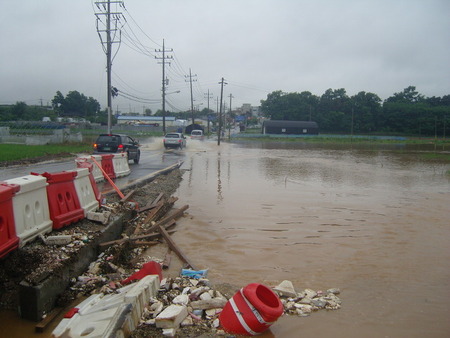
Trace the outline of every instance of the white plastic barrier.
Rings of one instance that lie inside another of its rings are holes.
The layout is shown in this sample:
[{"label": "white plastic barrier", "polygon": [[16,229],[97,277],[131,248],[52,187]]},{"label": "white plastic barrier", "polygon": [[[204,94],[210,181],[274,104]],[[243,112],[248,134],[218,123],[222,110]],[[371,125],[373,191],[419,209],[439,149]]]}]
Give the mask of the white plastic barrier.
[{"label": "white plastic barrier", "polygon": [[31,241],[41,234],[44,234],[52,231],[52,222],[50,218],[46,187],[47,185],[46,178],[41,176],[29,175],[22,177],[6,180],[7,184],[16,184],[20,186],[20,190],[12,198],[16,232],[19,239],[19,247],[23,247],[26,243]]},{"label": "white plastic barrier", "polygon": [[84,215],[86,218],[87,213],[91,211],[96,211],[100,207],[99,202],[96,198],[92,185],[89,178],[89,168],[76,168],[77,175],[74,180],[74,184],[81,207],[84,211]]},{"label": "white plastic barrier", "polygon": [[88,162],[93,164],[93,169],[92,173],[96,182],[103,181],[104,177],[102,172],[100,168],[94,163],[91,157],[92,156],[98,162],[101,167],[102,163],[102,156],[100,155],[92,155],[90,156],[86,156],[80,157],[75,160],[77,163],[80,162]]},{"label": "white plastic barrier", "polygon": [[113,160],[113,164],[114,170],[116,177],[121,177],[126,176],[130,174],[131,170],[129,167],[127,154],[125,153],[117,153],[119,154],[114,154]]},{"label": "white plastic barrier", "polygon": [[159,288],[159,277],[156,275],[148,275],[143,278],[137,283],[128,285],[118,290],[118,294],[112,294],[104,296],[101,294],[93,295],[88,298],[77,306],[78,311],[70,318],[63,318],[52,333],[52,337],[59,338],[64,338],[85,337],[90,338],[97,337],[126,336],[138,326],[145,304],[149,302],[150,298],[156,296]]}]

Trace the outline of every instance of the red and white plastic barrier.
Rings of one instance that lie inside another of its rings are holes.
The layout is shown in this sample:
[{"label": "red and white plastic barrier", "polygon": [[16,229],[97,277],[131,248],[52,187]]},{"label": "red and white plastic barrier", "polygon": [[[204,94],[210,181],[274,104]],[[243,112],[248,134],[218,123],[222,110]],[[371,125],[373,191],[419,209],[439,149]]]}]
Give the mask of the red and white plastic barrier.
[{"label": "red and white plastic barrier", "polygon": [[[52,333],[52,337],[58,338],[71,337],[121,337],[126,336],[137,327],[145,307],[153,296],[154,298],[158,291],[160,283],[158,275],[148,275],[136,283],[118,289],[117,293],[105,295],[101,294],[94,294],[82,302],[75,308],[68,312],[57,326]],[[121,325],[118,325],[119,318],[122,318]]]},{"label": "red and white plastic barrier", "polygon": [[16,234],[12,201],[14,194],[21,188],[17,185],[13,184],[8,184],[4,182],[0,182],[0,258],[4,257],[10,252],[18,248],[19,244],[19,239]]},{"label": "red and white plastic barrier", "polygon": [[112,160],[113,164],[114,172],[116,177],[121,177],[126,176],[130,174],[131,170],[129,167],[128,161],[128,157],[126,153],[117,153],[119,154],[114,154],[114,156]]},{"label": "red and white plastic barrier", "polygon": [[[105,179],[103,171],[112,179],[129,175],[131,171],[129,167],[128,158],[126,153],[117,153],[115,154],[105,154],[88,156],[80,157],[75,160],[78,168],[82,167],[86,167],[86,163],[90,163],[94,165],[93,166],[92,173],[96,182],[102,181]],[[101,170],[97,165],[93,162],[97,162],[101,166]]]},{"label": "red and white plastic barrier", "polygon": [[[0,182],[0,259],[18,247],[22,247],[27,243],[42,235],[76,222],[85,218],[87,213],[95,211],[101,206],[102,196],[97,186],[96,182],[104,179],[104,172],[111,178],[126,176],[131,171],[128,165],[128,159],[126,153],[95,155],[76,158],[77,170],[54,173],[46,173],[41,174],[33,173],[29,175]],[[97,162],[102,167],[98,167]]]},{"label": "red and white plastic barrier", "polygon": [[84,210],[84,216],[86,217],[87,213],[92,211],[96,211],[100,207],[101,197],[97,196],[92,184],[91,175],[88,168],[78,168],[76,170],[77,174],[74,180],[74,184],[77,195],[78,196],[81,208]]},{"label": "red and white plastic barrier", "polygon": [[80,157],[75,160],[76,163],[78,168],[83,167],[89,167],[86,163],[92,164],[92,168],[91,172],[96,182],[102,181],[104,178],[103,174],[101,170],[98,166],[94,164],[92,158],[94,158],[101,166],[102,162],[102,156],[100,155],[94,155],[90,156]]},{"label": "red and white plastic barrier", "polygon": [[16,234],[19,239],[19,247],[23,246],[34,239],[38,236],[52,231],[52,221],[50,217],[46,188],[47,184],[45,177],[32,175],[28,175],[22,177],[6,180],[6,184],[16,184],[21,188],[14,195],[12,199]]},{"label": "red and white plastic barrier", "polygon": [[53,222],[53,229],[59,229],[65,226],[83,219],[84,217],[84,211],[81,207],[75,187],[74,180],[77,175],[77,171],[66,171],[68,172],[50,173],[44,172],[41,176],[45,177],[48,183],[47,188],[48,204],[50,212],[50,217]]}]

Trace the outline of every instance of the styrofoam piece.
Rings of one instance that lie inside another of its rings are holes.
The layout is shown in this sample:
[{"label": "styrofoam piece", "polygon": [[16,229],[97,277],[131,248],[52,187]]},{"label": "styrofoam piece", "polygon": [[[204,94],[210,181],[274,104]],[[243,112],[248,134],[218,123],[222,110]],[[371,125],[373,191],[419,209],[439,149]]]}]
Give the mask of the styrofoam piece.
[{"label": "styrofoam piece", "polygon": [[74,180],[75,187],[81,207],[84,211],[84,215],[86,218],[87,213],[92,211],[96,211],[100,207],[99,202],[96,198],[94,191],[89,178],[89,168],[79,168],[74,171],[77,171],[77,175]]},{"label": "styrofoam piece", "polygon": [[77,306],[78,312],[73,315],[72,318],[64,318],[52,332],[52,336],[60,338],[79,337],[98,338],[96,337],[122,336],[127,337],[137,327],[145,305],[149,302],[150,298],[156,296],[159,288],[159,277],[156,275],[150,275],[145,277],[137,283],[128,285],[118,290],[116,294],[111,294],[104,296],[101,294],[91,296]]},{"label": "styrofoam piece", "polygon": [[80,157],[75,160],[77,163],[80,162],[86,161],[93,164],[93,169],[92,173],[96,182],[103,181],[104,177],[102,172],[100,168],[93,162],[92,157],[98,162],[101,167],[102,163],[102,156],[100,155],[93,155],[89,156],[84,156]]},{"label": "styrofoam piece", "polygon": [[129,167],[127,154],[125,153],[116,153],[118,154],[114,154],[113,160],[112,158],[114,170],[116,177],[121,177],[126,176],[130,174],[131,170]]},{"label": "styrofoam piece", "polygon": [[49,210],[46,187],[47,183],[45,177],[33,175],[28,175],[4,181],[9,184],[16,184],[20,186],[20,190],[13,196],[13,203],[14,217],[17,237],[19,237],[19,247],[23,247],[28,242],[32,241],[38,236],[52,231],[52,223]]}]

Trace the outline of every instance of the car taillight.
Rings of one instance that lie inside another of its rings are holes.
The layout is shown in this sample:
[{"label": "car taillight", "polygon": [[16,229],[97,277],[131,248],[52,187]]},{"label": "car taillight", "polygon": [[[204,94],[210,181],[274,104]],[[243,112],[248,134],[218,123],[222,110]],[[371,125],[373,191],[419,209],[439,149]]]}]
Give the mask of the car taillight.
[{"label": "car taillight", "polygon": [[119,144],[118,146],[118,150],[123,150],[124,146],[123,148],[123,144]]}]

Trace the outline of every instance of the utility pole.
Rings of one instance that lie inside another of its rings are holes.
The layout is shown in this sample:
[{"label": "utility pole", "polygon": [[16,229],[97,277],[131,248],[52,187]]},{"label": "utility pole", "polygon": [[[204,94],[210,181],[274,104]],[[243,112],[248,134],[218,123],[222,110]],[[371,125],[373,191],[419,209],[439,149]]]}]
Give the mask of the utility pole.
[{"label": "utility pole", "polygon": [[[123,7],[123,1],[105,0],[107,1],[99,1],[95,2],[96,6],[101,11],[95,14],[97,18],[96,26],[102,45],[103,49],[106,54],[107,62],[107,106],[108,128],[107,130],[108,134],[111,133],[112,113],[112,92],[111,79],[112,57],[112,43],[120,43],[120,34],[114,34],[114,36],[118,36],[118,40],[111,39],[111,32],[119,30],[117,22],[119,21],[122,14],[121,12],[111,12],[111,4],[117,4]],[[106,18],[106,29],[104,30],[99,28],[99,22],[102,22],[100,18],[103,14]],[[115,28],[111,30],[111,16],[113,15],[114,26]],[[104,42],[101,32],[106,34],[106,42]]]},{"label": "utility pole", "polygon": [[189,69],[189,76],[185,76],[186,78],[189,77],[190,86],[191,102],[191,108],[192,120],[192,124],[194,124],[195,123],[194,116],[193,97],[192,84],[193,81],[197,81],[192,79],[193,76],[197,76],[196,74],[192,75],[191,73],[191,69]]},{"label": "utility pole", "polygon": [[207,118],[207,129],[208,127],[207,131],[209,135],[210,129],[210,118],[209,120],[210,112],[210,107],[209,103],[210,97],[212,100],[212,94],[213,96],[212,92],[211,95],[208,88],[208,93],[205,93],[206,96],[207,94],[207,109],[208,113]]},{"label": "utility pole", "polygon": [[234,98],[231,93],[229,94],[230,102],[229,112],[228,123],[228,127],[229,125],[228,132],[228,138],[230,139],[231,122],[232,108],[232,98]]},{"label": "utility pole", "polygon": [[162,60],[162,62],[158,62],[162,64],[162,107],[163,127],[163,134],[167,133],[166,132],[165,115],[165,95],[166,87],[165,68],[165,64],[168,63],[170,64],[170,62],[166,62],[167,59],[173,59],[173,56],[166,56],[165,53],[168,52],[173,52],[173,49],[166,50],[165,47],[165,43],[163,38],[163,42],[162,49],[156,50],[155,51],[155,52],[162,53],[162,57],[157,57],[155,56],[156,59],[158,59]]},{"label": "utility pole", "polygon": [[221,134],[222,130],[222,111],[223,93],[223,86],[227,84],[222,76],[221,82],[220,80],[219,84],[221,84],[221,88],[220,103],[219,119],[218,138],[218,145],[220,145]]}]

